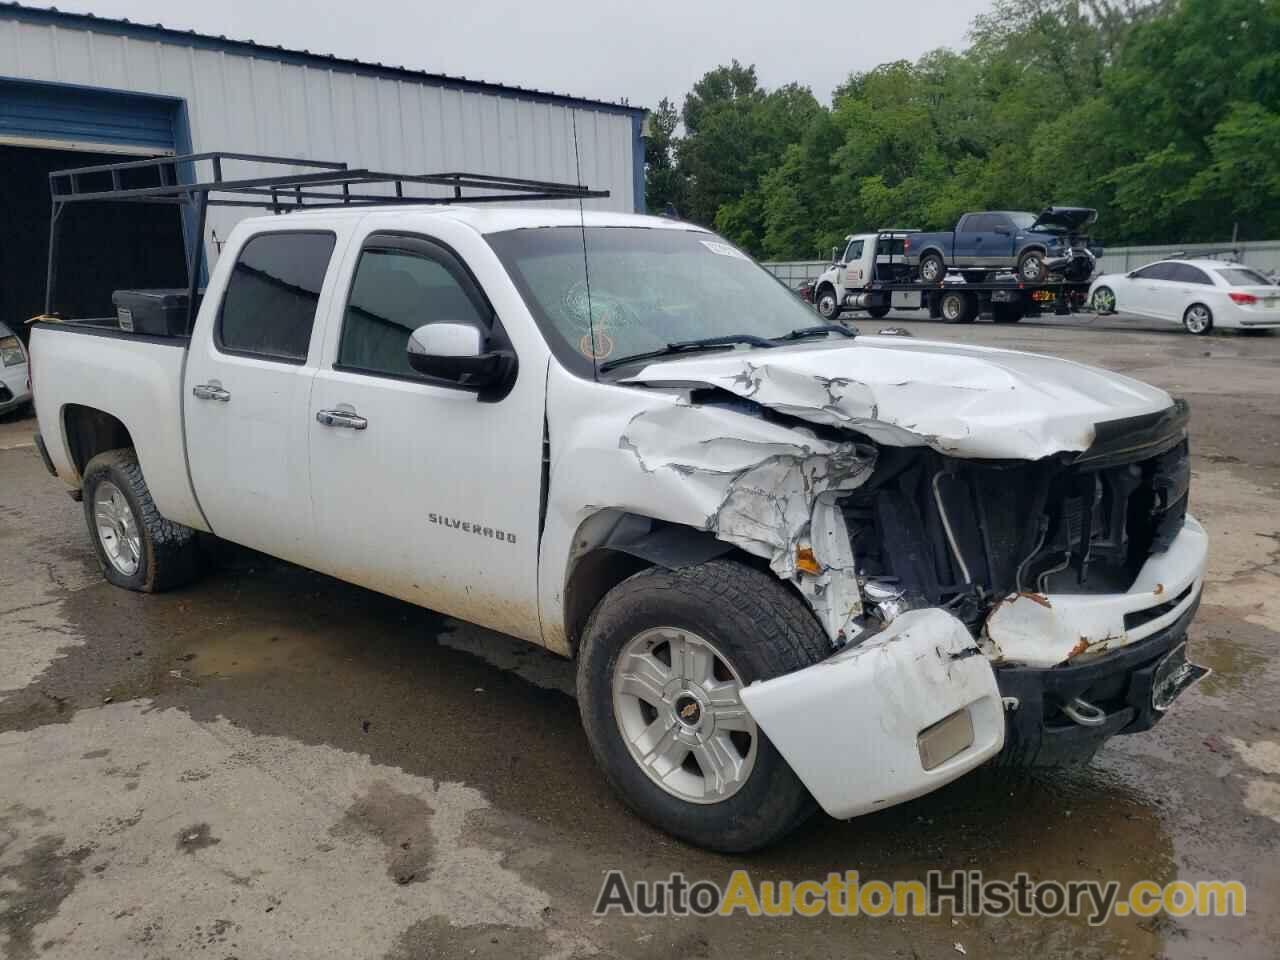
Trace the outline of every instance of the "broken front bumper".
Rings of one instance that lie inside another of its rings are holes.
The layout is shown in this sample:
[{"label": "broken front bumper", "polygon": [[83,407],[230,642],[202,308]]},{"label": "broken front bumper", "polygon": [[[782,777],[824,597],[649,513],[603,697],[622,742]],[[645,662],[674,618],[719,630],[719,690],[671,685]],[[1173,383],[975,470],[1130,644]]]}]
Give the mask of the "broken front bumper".
[{"label": "broken front bumper", "polygon": [[741,692],[747,709],[825,811],[835,818],[847,818],[881,809],[935,790],[985,762],[1000,751],[1006,738],[1001,695],[991,666],[963,623],[940,608],[905,612],[876,636],[808,668],[748,686]]},{"label": "broken front bumper", "polygon": [[939,608],[905,612],[875,636],[810,667],[746,687],[741,694],[746,707],[823,809],[837,819],[857,816],[929,793],[999,755],[1001,764],[1053,764],[1088,758],[1109,736],[1149,729],[1179,692],[1205,672],[1186,663],[1182,642],[1199,603],[1207,552],[1207,534],[1190,516],[1169,548],[1146,562],[1130,590],[1119,594],[1018,595],[1000,605],[988,620],[984,652],[961,621]]},{"label": "broken front bumper", "polygon": [[[1003,766],[1054,766],[1088,761],[1105,741],[1115,735],[1141,732],[1151,728],[1161,718],[1174,698],[1208,671],[1186,663],[1184,646],[1188,626],[1199,606],[1199,593],[1173,622],[1142,640],[1101,656],[1048,669],[1021,667],[1000,667],[995,671],[999,688],[1008,705],[1006,743],[996,762]],[[1087,724],[1073,718],[1063,709],[1082,702],[1090,708]],[[1190,669],[1176,673],[1167,668],[1184,664]]]}]

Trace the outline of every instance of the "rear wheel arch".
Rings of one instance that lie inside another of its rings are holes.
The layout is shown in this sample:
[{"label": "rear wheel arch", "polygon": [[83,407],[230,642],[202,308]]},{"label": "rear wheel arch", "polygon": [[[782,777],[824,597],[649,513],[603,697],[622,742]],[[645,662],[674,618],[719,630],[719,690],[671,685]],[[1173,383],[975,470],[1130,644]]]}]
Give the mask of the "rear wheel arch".
[{"label": "rear wheel arch", "polygon": [[114,415],[100,409],[78,404],[66,404],[62,410],[61,420],[68,453],[78,478],[83,477],[87,466],[97,455],[108,451],[135,447],[134,442],[130,432],[124,423]]}]

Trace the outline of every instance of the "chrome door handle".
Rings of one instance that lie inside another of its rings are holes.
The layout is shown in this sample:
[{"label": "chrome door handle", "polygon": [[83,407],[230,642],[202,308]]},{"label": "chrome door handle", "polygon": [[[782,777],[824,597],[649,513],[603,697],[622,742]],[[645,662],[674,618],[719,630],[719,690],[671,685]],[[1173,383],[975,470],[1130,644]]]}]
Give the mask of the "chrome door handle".
[{"label": "chrome door handle", "polygon": [[212,400],[226,402],[230,400],[231,394],[215,381],[205,384],[201,384],[193,386],[192,391],[194,396],[199,399]]},{"label": "chrome door handle", "polygon": [[359,430],[367,429],[368,422],[366,418],[359,416],[353,412],[339,409],[329,409],[316,412],[316,421],[323,425]]}]

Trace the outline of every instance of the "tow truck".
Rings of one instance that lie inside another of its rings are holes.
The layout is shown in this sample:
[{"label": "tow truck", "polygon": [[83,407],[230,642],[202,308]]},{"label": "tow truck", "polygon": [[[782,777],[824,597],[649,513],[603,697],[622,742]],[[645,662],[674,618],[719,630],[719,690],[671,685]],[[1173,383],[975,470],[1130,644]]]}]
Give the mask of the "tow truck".
[{"label": "tow truck", "polygon": [[852,234],[846,237],[844,247],[833,247],[831,266],[816,279],[813,296],[815,307],[824,320],[835,321],[845,309],[862,309],[875,319],[883,318],[892,310],[929,310],[930,318],[950,323],[968,323],[987,313],[995,323],[1015,323],[1027,316],[1038,316],[1048,311],[1065,316],[1086,306],[1090,280],[1069,281],[1062,278],[1033,283],[1021,281],[1011,273],[979,275],[951,271],[939,282],[927,283],[914,279],[914,267],[904,260],[905,245],[911,235],[921,231],[908,228],[882,228],[873,233]]}]

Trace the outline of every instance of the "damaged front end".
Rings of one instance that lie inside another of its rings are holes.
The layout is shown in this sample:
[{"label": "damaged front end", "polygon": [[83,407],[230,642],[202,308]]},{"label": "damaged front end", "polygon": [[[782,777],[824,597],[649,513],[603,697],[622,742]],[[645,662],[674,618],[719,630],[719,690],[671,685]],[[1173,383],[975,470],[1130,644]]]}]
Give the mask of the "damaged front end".
[{"label": "damaged front end", "polygon": [[[844,611],[862,608],[834,639],[848,646],[821,665],[748,688],[743,700],[830,814],[847,817],[922,794],[994,757],[1011,764],[1056,764],[1087,759],[1111,735],[1149,729],[1178,694],[1206,672],[1186,660],[1184,637],[1199,600],[1208,546],[1204,530],[1186,513],[1189,475],[1183,404],[1166,413],[1104,428],[1088,450],[1029,461],[961,460],[924,448],[881,448],[874,474],[828,508],[815,506],[809,537],[816,543],[848,537],[838,568],[798,569],[798,584],[805,594],[830,592],[826,577],[854,570],[857,602],[842,598]],[[874,743],[851,745],[833,757],[818,732],[842,727],[874,730]],[[946,724],[954,730],[936,743],[937,731]]]},{"label": "damaged front end", "polygon": [[798,672],[751,684],[742,693],[746,707],[826,811],[846,818],[926,793],[994,758],[1017,763],[1058,762],[1090,756],[1109,735],[1148,728],[1198,673],[1186,660],[1182,637],[1199,601],[1207,549],[1204,531],[1187,513],[1186,406],[1137,381],[1050,358],[960,346],[861,339],[856,349],[770,351],[766,361],[729,355],[656,364],[626,379],[639,390],[618,449],[640,466],[640,476],[618,489],[612,502],[630,513],[697,527],[718,541],[764,559],[805,597],[831,640],[832,656]]}]

